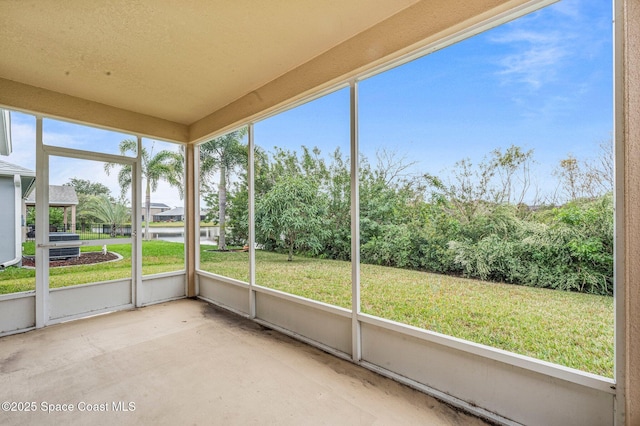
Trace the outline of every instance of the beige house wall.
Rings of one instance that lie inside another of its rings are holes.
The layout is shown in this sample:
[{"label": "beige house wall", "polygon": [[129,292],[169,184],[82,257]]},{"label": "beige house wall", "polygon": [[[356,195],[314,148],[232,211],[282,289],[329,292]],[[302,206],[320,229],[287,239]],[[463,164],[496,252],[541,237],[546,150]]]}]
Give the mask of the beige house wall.
[{"label": "beige house wall", "polygon": [[625,332],[626,344],[626,402],[626,425],[640,425],[640,0],[625,0],[624,5],[625,10],[624,29],[624,84],[625,93],[623,105],[624,111],[623,129],[625,141],[625,204],[624,208],[625,216],[625,279],[626,283],[625,294],[626,328]]}]

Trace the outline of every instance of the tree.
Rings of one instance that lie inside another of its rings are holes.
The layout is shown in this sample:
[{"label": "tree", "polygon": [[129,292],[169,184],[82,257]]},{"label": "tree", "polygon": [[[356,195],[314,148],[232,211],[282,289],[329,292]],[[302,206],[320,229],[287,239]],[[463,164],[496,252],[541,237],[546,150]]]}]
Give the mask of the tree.
[{"label": "tree", "polygon": [[595,160],[587,163],[587,173],[591,175],[595,186],[603,193],[607,193],[613,191],[614,183],[614,167],[613,144],[611,139],[600,143],[598,156]]},{"label": "tree", "polygon": [[569,199],[569,201],[575,200],[583,196],[584,193],[585,177],[584,171],[582,170],[578,161],[573,155],[569,154],[566,158],[561,160],[558,167],[554,172],[555,176],[559,178],[561,186],[565,194]]},{"label": "tree", "polygon": [[531,169],[533,150],[525,151],[519,146],[511,145],[504,153],[499,148],[492,151],[492,155],[491,166],[495,168],[500,179],[499,183],[494,191],[494,201],[501,204],[506,203],[520,204],[523,203],[531,184],[530,168]]},{"label": "tree", "polygon": [[69,182],[65,183],[64,186],[73,186],[75,190],[77,195],[91,195],[95,196],[102,195],[110,196],[110,189],[102,183],[92,182],[89,180],[74,178],[69,179]]},{"label": "tree", "polygon": [[578,159],[571,154],[560,161],[558,167],[554,170],[554,174],[559,180],[559,185],[568,199],[568,201],[573,201],[583,197],[595,198],[605,194],[613,190],[614,180],[613,147],[610,140],[600,143],[598,156],[595,160],[585,159],[587,160]]},{"label": "tree", "polygon": [[77,219],[83,222],[96,222],[96,218],[88,214],[86,208],[86,204],[92,196],[97,196],[104,195],[111,198],[111,192],[109,188],[102,183],[92,182],[88,180],[76,178],[71,178],[64,186],[73,186],[78,198],[78,207],[77,205],[78,214]]},{"label": "tree", "polygon": [[264,241],[269,240],[277,246],[285,248],[288,253],[288,261],[292,261],[294,250],[300,248],[305,248],[313,254],[318,254],[322,248],[321,240],[325,229],[322,219],[323,215],[321,198],[317,187],[307,179],[297,176],[286,176],[276,183],[271,190],[259,199],[256,205],[256,231],[258,239]]},{"label": "tree", "polygon": [[217,184],[218,194],[218,222],[220,230],[218,245],[218,250],[226,250],[227,191],[231,173],[239,166],[246,166],[248,159],[247,150],[247,146],[241,142],[248,130],[244,128],[206,142],[200,145],[200,176],[204,187],[209,185],[208,179],[217,171],[219,179]]},{"label": "tree", "polygon": [[490,156],[475,166],[470,159],[463,159],[455,163],[455,167],[452,173],[452,180],[446,183],[437,176],[425,174],[425,178],[432,188],[432,196],[443,198],[450,202],[456,212],[465,223],[470,223],[475,215],[484,207],[509,203],[519,204],[524,201],[531,184],[530,173],[530,168],[533,161],[533,150],[523,151],[520,147],[512,145],[503,153],[501,149],[496,149],[491,152]]},{"label": "tree", "polygon": [[119,226],[122,233],[123,228],[122,225],[130,221],[130,210],[122,201],[114,201],[105,195],[101,195],[97,196],[92,196],[88,201],[86,207],[87,212],[98,219],[101,222],[110,225],[110,233],[111,237],[116,237],[118,228]]},{"label": "tree", "polygon": [[[145,182],[145,239],[150,239],[149,230],[151,198],[151,193],[156,190],[160,180],[164,180],[179,191],[181,199],[183,194],[184,156],[178,152],[163,150],[153,155],[153,144],[150,151],[143,147],[141,152],[142,166],[141,174]],[[122,196],[131,185],[132,174],[130,165],[125,165],[120,167],[118,175],[118,180],[122,190]],[[122,156],[128,153],[136,153],[138,144],[135,140],[127,139],[120,142],[119,149]],[[109,174],[112,168],[120,165],[116,163],[106,163],[104,167],[105,172]]]},{"label": "tree", "polygon": [[[51,227],[55,227],[63,225],[64,219],[62,209],[54,207],[49,207],[49,223]],[[36,221],[36,210],[35,206],[27,208],[27,212],[26,225],[35,225]]]},{"label": "tree", "polygon": [[[233,183],[227,195],[227,205],[228,225],[233,231],[231,235],[235,244],[241,245],[248,241],[249,237],[249,192],[248,173],[244,170],[239,173],[238,180]],[[272,186],[269,176],[269,160],[267,154],[260,147],[254,146],[254,187],[257,200],[266,193]],[[217,196],[211,197],[211,203],[215,197],[215,210],[214,214],[219,218],[219,205],[218,200]],[[208,197],[204,197],[206,203]]]}]

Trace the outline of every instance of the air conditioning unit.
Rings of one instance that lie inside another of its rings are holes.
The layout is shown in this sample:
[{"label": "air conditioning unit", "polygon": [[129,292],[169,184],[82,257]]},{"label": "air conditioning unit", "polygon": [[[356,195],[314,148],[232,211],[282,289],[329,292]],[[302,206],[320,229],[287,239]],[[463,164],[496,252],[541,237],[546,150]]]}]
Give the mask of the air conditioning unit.
[{"label": "air conditioning unit", "polygon": [[[59,248],[51,248],[49,251],[49,257],[51,260],[72,258],[76,258],[80,256],[80,247],[61,247]],[[51,232],[49,235],[50,242],[67,241],[78,241],[81,237],[79,235],[74,233],[56,232]]]}]

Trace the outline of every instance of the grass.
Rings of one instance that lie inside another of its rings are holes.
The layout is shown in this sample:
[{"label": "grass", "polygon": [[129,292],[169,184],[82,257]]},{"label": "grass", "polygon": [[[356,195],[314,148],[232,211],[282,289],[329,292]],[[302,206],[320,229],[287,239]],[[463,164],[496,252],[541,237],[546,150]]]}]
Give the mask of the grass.
[{"label": "grass", "polygon": [[[613,298],[495,283],[371,265],[361,265],[361,303],[363,312],[396,321],[608,377],[613,377]],[[286,255],[257,251],[256,256],[256,282],[260,285],[346,308],[351,308],[351,264],[347,262],[298,257],[292,262],[286,262]],[[50,269],[51,287],[56,287],[128,277],[131,269],[130,245],[110,245],[109,250],[122,254],[123,260],[107,264]],[[184,269],[183,244],[155,240],[143,242],[143,274],[150,274]],[[248,282],[249,253],[244,252],[216,252],[214,246],[201,246],[201,269]],[[34,271],[17,268],[9,268],[0,274],[0,294],[34,289]]]},{"label": "grass", "polygon": [[[363,312],[403,323],[608,377],[613,377],[614,337],[612,297],[573,293],[481,281],[422,272],[362,264],[361,269],[361,303]],[[351,308],[351,263],[345,262],[297,257],[293,262],[286,262],[286,255],[263,252],[256,252],[256,283],[267,287],[346,308]],[[244,281],[248,281],[248,253],[201,252],[201,269]]]},{"label": "grass", "polygon": [[[119,261],[100,264],[75,266],[50,269],[50,287],[55,288],[131,277],[131,244],[116,244],[108,246],[108,250],[119,254],[124,258]],[[164,272],[169,272],[184,269],[184,244],[154,240],[143,242],[143,275],[147,275]],[[0,273],[0,294],[5,294],[31,290],[35,290],[35,270],[31,269],[10,267]],[[28,255],[33,254],[35,249],[32,243],[25,243],[24,253]],[[100,246],[81,248],[81,252],[102,251]]]}]

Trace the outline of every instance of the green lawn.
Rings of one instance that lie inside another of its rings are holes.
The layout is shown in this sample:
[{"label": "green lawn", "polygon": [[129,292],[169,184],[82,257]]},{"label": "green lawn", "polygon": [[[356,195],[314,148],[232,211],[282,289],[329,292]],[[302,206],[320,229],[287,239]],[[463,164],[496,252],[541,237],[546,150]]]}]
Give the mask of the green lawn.
[{"label": "green lawn", "polygon": [[[108,250],[119,254],[124,258],[119,261],[94,265],[50,268],[50,287],[54,288],[131,277],[131,244],[126,244],[108,245]],[[143,275],[175,271],[184,269],[184,248],[183,244],[155,240],[143,242]],[[10,267],[0,273],[0,294],[4,294],[35,289],[35,271],[31,269]],[[29,255],[34,252],[33,243],[25,243],[25,254]],[[80,252],[101,251],[102,247],[82,247]]]},{"label": "green lawn", "polygon": [[[506,350],[609,377],[613,377],[613,298],[495,283],[371,265],[361,265],[361,288],[363,312]],[[256,280],[258,284],[327,303],[347,308],[351,307],[351,264],[346,262],[296,257],[293,262],[286,262],[286,255],[257,251],[256,256]],[[131,256],[129,245],[110,245],[109,250],[122,254],[123,260],[107,264],[50,269],[51,287],[58,287],[126,277],[130,276]],[[184,269],[183,244],[156,241],[143,242],[143,274],[150,274]],[[201,246],[201,269],[248,282],[248,252],[214,252],[215,246]],[[9,268],[0,273],[0,294],[34,289],[34,270]]]},{"label": "green lawn", "polygon": [[[613,377],[613,298],[488,282],[372,265],[361,265],[361,303],[363,312],[483,344],[609,377]],[[346,262],[296,257],[293,262],[286,262],[286,255],[263,252],[256,252],[256,280],[257,284],[346,308],[351,308],[351,264]],[[220,253],[203,251],[201,255],[201,269],[242,280],[248,281],[248,253]]]}]

